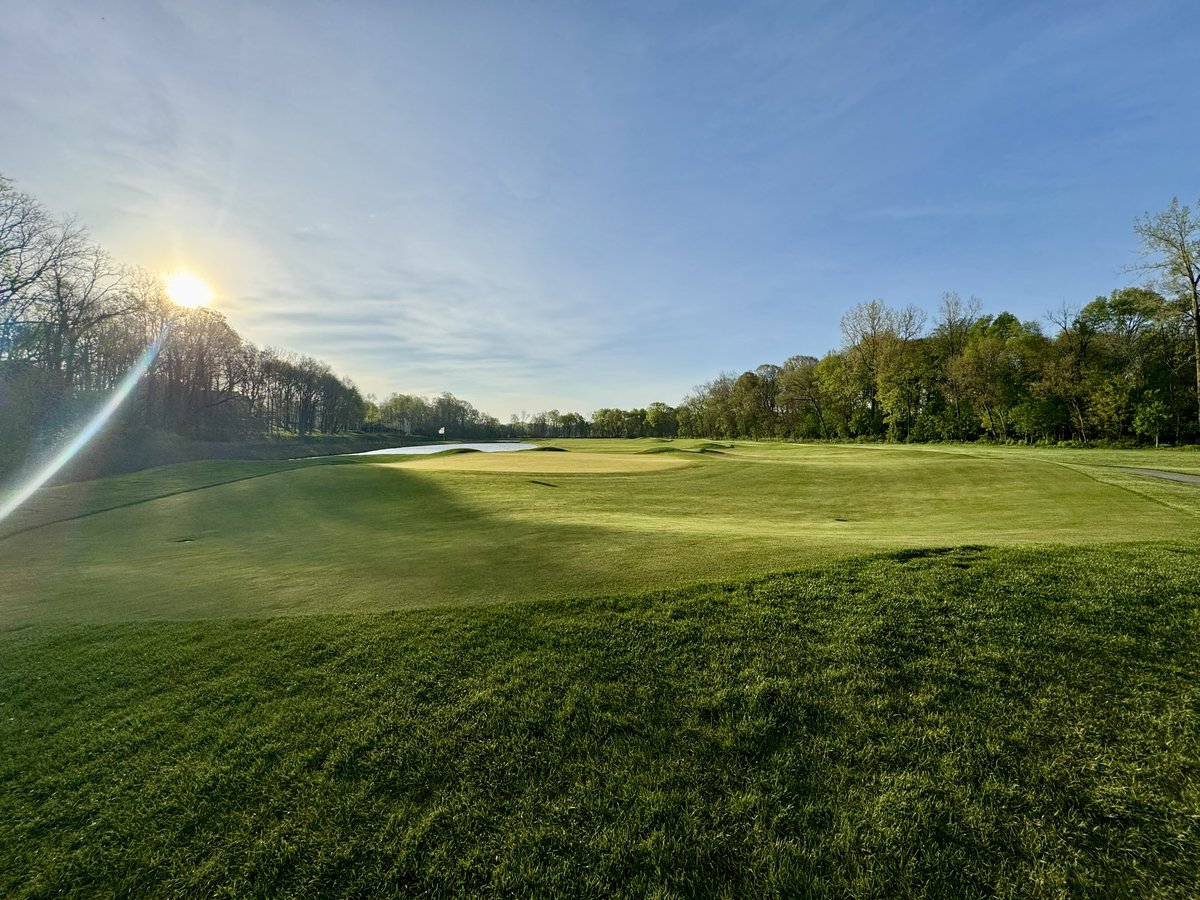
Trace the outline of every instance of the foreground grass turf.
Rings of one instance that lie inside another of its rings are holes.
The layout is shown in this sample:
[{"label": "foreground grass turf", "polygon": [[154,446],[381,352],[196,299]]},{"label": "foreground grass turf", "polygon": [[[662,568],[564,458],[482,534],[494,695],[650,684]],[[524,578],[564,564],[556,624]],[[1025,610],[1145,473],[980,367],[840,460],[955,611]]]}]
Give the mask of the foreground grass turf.
[{"label": "foreground grass turf", "polygon": [[[962,544],[1087,544],[1150,540],[1200,540],[1200,490],[1191,485],[1159,482],[1045,453],[999,452],[973,448],[850,447],[636,441],[561,442],[566,452],[529,451],[496,457],[478,452],[380,465],[377,457],[309,462],[196,463],[51,489],[0,527],[0,628],[33,623],[287,615],[393,609],[619,593],[784,571],[870,551]],[[1194,462],[1195,454],[1156,455],[1159,460]]]},{"label": "foreground grass turf", "polygon": [[1191,896],[1200,865],[1200,575],[1192,545],[917,550],[859,558],[750,582],[601,600],[553,601],[397,613],[255,620],[28,627],[0,634],[0,892],[13,896],[345,895],[608,896]]}]

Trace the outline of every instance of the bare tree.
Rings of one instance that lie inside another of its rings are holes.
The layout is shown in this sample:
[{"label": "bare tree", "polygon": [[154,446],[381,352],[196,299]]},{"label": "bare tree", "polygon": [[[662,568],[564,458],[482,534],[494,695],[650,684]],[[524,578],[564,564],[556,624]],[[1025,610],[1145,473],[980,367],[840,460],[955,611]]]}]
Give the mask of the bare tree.
[{"label": "bare tree", "polygon": [[934,335],[942,344],[945,358],[950,358],[961,353],[965,349],[969,331],[980,320],[982,304],[980,300],[973,296],[965,303],[956,292],[947,292],[942,295],[938,317],[934,326]]},{"label": "bare tree", "polygon": [[[11,331],[20,323],[36,299],[39,287],[50,270],[77,249],[82,230],[69,220],[57,225],[34,198],[17,190],[10,179],[0,175],[0,336],[12,340]],[[0,344],[0,353],[7,355],[9,347]]]},{"label": "bare tree", "polygon": [[44,336],[44,365],[48,370],[61,373],[66,384],[74,385],[80,375],[85,375],[87,350],[84,340],[92,330],[107,320],[125,315],[134,309],[136,300],[122,290],[126,273],[101,249],[88,241],[85,233],[65,224],[59,226],[54,237],[55,244],[62,248],[44,271],[33,306],[34,316]]},{"label": "bare tree", "polygon": [[1152,215],[1147,213],[1135,222],[1134,229],[1141,240],[1142,262],[1131,267],[1132,272],[1151,273],[1159,277],[1167,290],[1175,294],[1186,307],[1192,330],[1197,398],[1197,417],[1200,422],[1200,218],[1194,216],[1190,208],[1173,198],[1167,210]]}]

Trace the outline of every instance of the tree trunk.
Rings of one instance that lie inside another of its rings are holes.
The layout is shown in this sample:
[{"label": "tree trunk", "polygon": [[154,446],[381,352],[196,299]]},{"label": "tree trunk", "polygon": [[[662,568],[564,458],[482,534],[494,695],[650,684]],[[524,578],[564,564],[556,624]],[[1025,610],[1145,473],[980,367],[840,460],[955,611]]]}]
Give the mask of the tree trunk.
[{"label": "tree trunk", "polygon": [[1193,325],[1194,353],[1195,373],[1197,397],[1197,422],[1200,426],[1200,286],[1193,280],[1192,287],[1192,303]]}]

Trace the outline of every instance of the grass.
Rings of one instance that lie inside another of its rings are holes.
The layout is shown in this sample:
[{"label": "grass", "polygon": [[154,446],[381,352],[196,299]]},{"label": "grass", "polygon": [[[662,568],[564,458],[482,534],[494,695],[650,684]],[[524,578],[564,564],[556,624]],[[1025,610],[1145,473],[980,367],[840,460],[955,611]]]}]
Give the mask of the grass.
[{"label": "grass", "polygon": [[1185,896],[1200,868],[1200,575],[1187,548],[1130,547],[967,549],[882,554],[749,582],[591,601],[553,601],[368,615],[29,628],[6,633],[1,642],[0,892],[12,896],[105,895],[721,896]]},{"label": "grass", "polygon": [[551,453],[526,451],[491,453],[475,451],[463,453],[440,453],[408,460],[377,464],[410,471],[424,470],[514,474],[636,474],[682,468],[690,464],[686,458],[655,456],[594,452]]},{"label": "grass", "polygon": [[527,896],[1177,897],[1192,894],[1200,864],[1200,488],[1120,473],[1123,464],[1187,471],[1192,455],[1168,451],[1142,456],[967,447],[923,448],[560,441],[564,453],[454,454],[440,460],[196,463],[47,490],[0,532],[0,895]]},{"label": "grass", "polygon": [[[965,544],[1088,544],[1146,540],[1193,540],[1200,536],[1200,493],[1191,485],[1158,482],[1106,468],[1100,475],[1054,462],[1043,454],[978,455],[968,450],[739,444],[703,454],[704,442],[560,442],[569,451],[511,453],[494,463],[482,452],[380,465],[377,457],[306,462],[196,463],[49,490],[29,509],[0,525],[0,625],[360,612],[616,593],[762,575],[880,550]],[[485,465],[530,467],[523,471],[470,471]],[[672,453],[640,453],[653,447],[673,447]],[[671,469],[642,470],[669,461]]]}]

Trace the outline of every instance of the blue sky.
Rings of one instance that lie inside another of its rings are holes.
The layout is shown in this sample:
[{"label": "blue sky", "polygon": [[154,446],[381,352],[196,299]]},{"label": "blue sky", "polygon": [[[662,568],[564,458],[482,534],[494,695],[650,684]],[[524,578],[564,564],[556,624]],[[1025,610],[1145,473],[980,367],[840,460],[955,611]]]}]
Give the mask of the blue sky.
[{"label": "blue sky", "polygon": [[117,259],[156,270],[188,267],[216,285],[217,305],[246,339],[323,358],[367,392],[453,393],[494,414],[672,403],[715,374],[837,347],[841,314],[872,298],[935,311],[943,291],[979,296],[986,310],[1037,319],[1064,304],[1080,305],[1131,280],[1121,269],[1136,258],[1133,217],[1200,194],[1198,91],[1200,2],[1154,2],[521,3],[273,2],[1,2],[4,24],[0,31],[0,170],[57,213],[76,215]]}]

